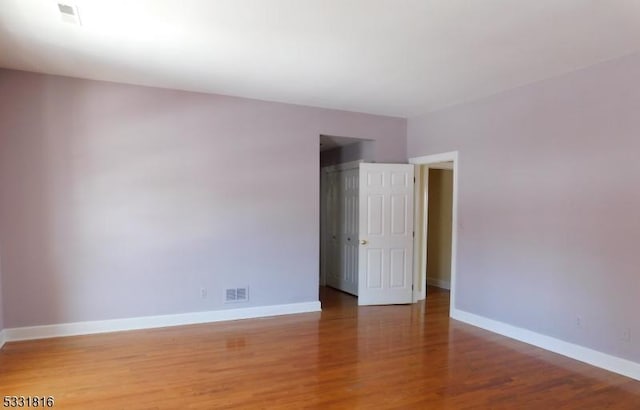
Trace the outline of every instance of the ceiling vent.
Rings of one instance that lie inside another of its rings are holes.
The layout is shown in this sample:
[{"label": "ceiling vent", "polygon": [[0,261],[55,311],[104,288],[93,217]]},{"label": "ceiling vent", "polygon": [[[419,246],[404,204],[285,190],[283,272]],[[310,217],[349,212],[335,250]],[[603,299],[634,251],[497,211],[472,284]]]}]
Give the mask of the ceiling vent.
[{"label": "ceiling vent", "polygon": [[77,25],[81,25],[80,17],[79,15],[77,6],[72,4],[64,3],[57,3],[58,8],[62,21],[73,24]]}]

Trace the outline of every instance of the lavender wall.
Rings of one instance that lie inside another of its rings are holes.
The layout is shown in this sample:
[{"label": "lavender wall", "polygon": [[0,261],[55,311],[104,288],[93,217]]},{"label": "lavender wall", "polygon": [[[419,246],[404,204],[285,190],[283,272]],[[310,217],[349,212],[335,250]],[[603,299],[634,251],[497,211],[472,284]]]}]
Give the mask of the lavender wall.
[{"label": "lavender wall", "polygon": [[[640,363],[640,324],[637,315],[640,286],[638,245],[640,241],[640,162],[637,157],[640,150],[640,53],[563,76],[513,90],[476,102],[457,106],[408,121],[408,155],[412,157],[455,150],[459,150],[459,207],[457,285],[457,308],[635,361]],[[623,341],[626,328],[631,330],[631,341]],[[575,325],[578,315],[582,321],[582,328]]]},{"label": "lavender wall", "polygon": [[[0,224],[3,228],[3,290],[5,327],[13,327],[313,301],[318,300],[319,161],[318,140],[320,133],[376,140],[375,159],[379,161],[406,161],[406,120],[225,97],[97,82],[4,70],[0,72],[0,122],[2,129],[0,144]],[[250,304],[222,305],[223,288],[250,285]],[[200,299],[200,287],[208,288],[208,298]]]},{"label": "lavender wall", "polygon": [[[2,283],[2,261],[0,257],[0,332],[2,332],[4,328],[4,314],[3,310]],[[0,337],[0,345],[2,342],[2,337]],[[0,248],[0,256],[1,254],[1,246]]]}]

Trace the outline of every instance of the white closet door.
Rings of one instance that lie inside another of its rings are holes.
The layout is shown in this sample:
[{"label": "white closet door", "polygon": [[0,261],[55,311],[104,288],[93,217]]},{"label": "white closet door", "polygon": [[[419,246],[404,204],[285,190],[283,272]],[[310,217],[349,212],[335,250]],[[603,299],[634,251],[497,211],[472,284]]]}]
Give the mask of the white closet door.
[{"label": "white closet door", "polygon": [[414,166],[406,164],[364,164],[360,165],[359,204],[359,278],[358,301],[359,305],[403,304],[412,302],[413,277],[412,272],[413,238],[413,188]]},{"label": "white closet door", "polygon": [[359,168],[331,171],[328,176],[327,217],[327,256],[326,260],[327,274],[327,285],[357,296],[358,288],[358,229],[359,225],[358,208],[359,193],[358,189],[359,179]]},{"label": "white closet door", "polygon": [[359,170],[356,168],[343,171],[340,178],[341,198],[342,202],[341,207],[341,230],[340,245],[341,249],[340,260],[340,282],[339,289],[357,296],[358,292],[358,227],[359,229],[358,208],[359,192],[358,188],[359,182]]},{"label": "white closet door", "polygon": [[339,248],[339,226],[340,210],[338,197],[339,183],[339,171],[330,171],[327,176],[327,201],[326,208],[327,212],[326,223],[326,251],[327,253],[325,261],[326,265],[326,281],[328,286],[339,288],[340,284],[339,260],[340,256]]}]

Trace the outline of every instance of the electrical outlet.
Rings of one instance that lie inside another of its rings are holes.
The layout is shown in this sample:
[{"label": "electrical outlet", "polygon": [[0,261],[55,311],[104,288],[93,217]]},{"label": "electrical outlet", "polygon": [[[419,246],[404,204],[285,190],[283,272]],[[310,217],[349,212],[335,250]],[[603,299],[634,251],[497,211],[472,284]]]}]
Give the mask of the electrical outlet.
[{"label": "electrical outlet", "polygon": [[630,328],[627,328],[623,330],[622,336],[622,340],[625,342],[631,342],[631,332]]},{"label": "electrical outlet", "polygon": [[200,290],[200,295],[202,299],[203,297],[203,299],[207,297],[207,289],[203,287]]}]

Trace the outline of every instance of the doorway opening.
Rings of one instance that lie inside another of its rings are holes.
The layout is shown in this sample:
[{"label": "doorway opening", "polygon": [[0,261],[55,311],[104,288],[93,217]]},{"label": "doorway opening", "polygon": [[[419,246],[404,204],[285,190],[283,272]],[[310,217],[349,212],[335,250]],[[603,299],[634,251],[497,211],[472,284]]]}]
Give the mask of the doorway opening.
[{"label": "doorway opening", "polygon": [[[358,213],[357,207],[358,183],[357,172],[360,162],[373,161],[374,141],[350,137],[326,135],[321,134],[319,138],[320,158],[320,232],[319,286],[328,286],[346,293],[357,298],[358,261],[357,257],[358,247],[358,225],[357,221]],[[338,210],[336,201],[345,202]],[[348,183],[349,189],[341,189],[338,193],[339,187],[345,188]],[[342,275],[331,275],[339,270]]]},{"label": "doorway opening", "polygon": [[[358,305],[410,304],[414,302],[413,293],[413,222],[414,164],[375,163],[366,159],[367,149],[360,150],[361,158],[338,155],[345,162],[329,165],[325,162],[327,154],[321,151],[320,207],[321,211],[320,285],[327,285],[358,297]],[[371,140],[357,143],[362,147],[371,147]],[[344,153],[352,144],[339,149]]]},{"label": "doorway opening", "polygon": [[425,298],[427,294],[427,286],[434,286],[440,288],[450,288],[450,316],[455,308],[456,282],[457,225],[458,170],[458,151],[412,158],[408,161],[416,166],[415,225],[414,254],[414,283],[419,284],[414,291],[414,296],[417,300]]}]

